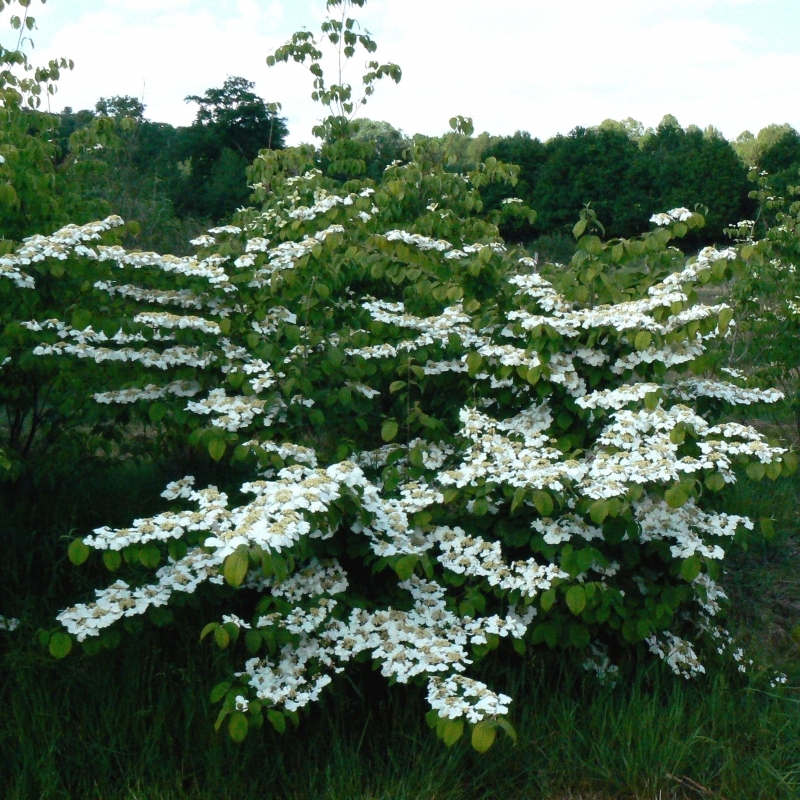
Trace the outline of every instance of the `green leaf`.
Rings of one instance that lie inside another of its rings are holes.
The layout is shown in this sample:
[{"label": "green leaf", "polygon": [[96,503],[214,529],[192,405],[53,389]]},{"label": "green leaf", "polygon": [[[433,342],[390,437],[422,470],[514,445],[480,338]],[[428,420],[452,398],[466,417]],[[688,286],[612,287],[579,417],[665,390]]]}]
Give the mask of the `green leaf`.
[{"label": "green leaf", "polygon": [[263,639],[261,633],[257,630],[251,629],[246,632],[245,637],[245,644],[249,652],[253,653],[257,653],[261,647]]},{"label": "green leaf", "polygon": [[442,727],[442,738],[445,745],[449,747],[455,744],[462,736],[464,729],[464,723],[463,719],[448,719]]},{"label": "green leaf", "polygon": [[390,442],[394,440],[398,433],[399,427],[395,420],[387,420],[382,424],[381,435],[382,439],[386,442]]},{"label": "green leaf", "polygon": [[286,719],[283,713],[275,709],[269,709],[267,712],[267,716],[274,729],[282,735],[286,729]]},{"label": "green leaf", "polygon": [[185,557],[188,550],[187,544],[181,540],[171,540],[168,546],[168,554],[173,560],[178,561]]},{"label": "green leaf", "polygon": [[725,336],[730,323],[733,318],[733,309],[729,307],[725,307],[720,311],[719,316],[718,328],[721,336]]},{"label": "green leaf", "polygon": [[598,525],[602,525],[602,524],[608,515],[609,511],[609,505],[607,500],[595,500],[590,507],[589,513],[593,522]]},{"label": "green leaf", "polygon": [[725,481],[723,475],[717,471],[706,476],[705,480],[705,484],[710,491],[715,492],[721,491],[725,485]]},{"label": "green leaf", "polygon": [[700,557],[695,554],[682,562],[680,570],[680,574],[683,579],[689,583],[693,582],[700,573],[702,564]]},{"label": "green leaf", "polygon": [[156,423],[163,419],[168,412],[168,408],[165,404],[157,402],[151,405],[148,411],[148,416],[152,422]]},{"label": "green leaf", "polygon": [[214,438],[208,445],[208,451],[211,457],[215,462],[219,462],[224,456],[226,449],[226,443],[222,439]]},{"label": "green leaf", "polygon": [[645,395],[644,400],[645,409],[651,411],[655,410],[658,407],[660,398],[658,391],[654,392],[650,392]]},{"label": "green leaf", "polygon": [[66,657],[71,652],[73,644],[73,640],[67,633],[61,632],[56,632],[49,638],[48,649],[52,657],[60,660]]},{"label": "green leaf", "polygon": [[232,685],[230,681],[225,681],[214,686],[210,694],[210,702],[215,703],[219,702],[225,697]]},{"label": "green leaf", "polygon": [[503,717],[499,717],[495,720],[497,727],[501,728],[512,741],[515,747],[518,741],[518,736],[513,726]]},{"label": "green leaf", "polygon": [[477,516],[484,516],[488,513],[490,506],[488,501],[484,498],[479,498],[474,501],[473,508],[473,513]]},{"label": "green leaf", "polygon": [[466,361],[468,369],[468,374],[473,378],[483,363],[483,358],[478,352],[473,351],[468,354]]},{"label": "green leaf", "polygon": [[79,566],[83,564],[88,558],[91,551],[89,547],[85,545],[82,538],[77,538],[68,546],[68,558],[74,565]]},{"label": "green leaf", "polygon": [[651,332],[644,330],[637,332],[634,342],[635,349],[640,352],[646,350],[650,346],[652,339]]},{"label": "green leaf", "polygon": [[403,389],[406,385],[406,381],[398,380],[400,381],[395,381],[391,383],[389,389],[392,394]]},{"label": "green leaf", "polygon": [[553,499],[549,493],[545,491],[535,490],[532,497],[535,506],[543,518],[544,517],[549,517],[552,512],[554,507],[554,503]]},{"label": "green leaf", "polygon": [[567,590],[566,597],[566,603],[572,613],[577,616],[583,611],[586,605],[586,593],[584,587],[580,585],[574,585]]},{"label": "green leaf", "polygon": [[161,559],[161,554],[158,548],[154,543],[150,542],[141,547],[139,551],[139,560],[142,565],[149,569],[153,569],[157,567]]},{"label": "green leaf", "polygon": [[240,711],[234,711],[231,715],[228,724],[228,729],[231,739],[235,742],[239,743],[243,742],[247,735],[249,728],[249,722],[246,715]]},{"label": "green leaf", "polygon": [[122,556],[120,551],[110,550],[105,550],[102,557],[104,564],[109,571],[114,572],[121,566]]},{"label": "green leaf", "polygon": [[435,730],[440,719],[438,711],[435,709],[431,709],[426,713],[425,717],[426,723],[431,730]]},{"label": "green leaf", "polygon": [[764,464],[759,461],[755,461],[747,464],[746,473],[750,479],[756,481],[760,481],[764,476],[766,472],[766,468]]},{"label": "green leaf", "polygon": [[227,630],[222,625],[214,630],[214,637],[217,644],[220,649],[225,649],[229,646],[231,637]]},{"label": "green leaf", "polygon": [[769,517],[762,517],[760,520],[760,525],[762,533],[766,539],[770,540],[774,538],[776,534],[773,522]]},{"label": "green leaf", "polygon": [[551,588],[541,594],[540,601],[540,605],[544,611],[549,611],[552,606],[553,606],[556,599],[556,592],[555,588]]},{"label": "green leaf", "polygon": [[679,445],[683,443],[685,439],[685,430],[682,425],[678,424],[670,431],[669,437],[672,444]]},{"label": "green leaf", "polygon": [[577,566],[580,571],[583,572],[587,571],[591,566],[595,560],[596,551],[590,547],[582,549],[577,552],[575,557]]},{"label": "green leaf", "polygon": [[583,625],[571,625],[569,631],[570,645],[577,649],[583,649],[588,646],[591,640],[591,634],[589,629]]},{"label": "green leaf", "polygon": [[415,555],[405,555],[399,559],[394,565],[394,569],[400,580],[403,581],[410,579],[419,560],[419,556]]},{"label": "green leaf", "polygon": [[667,503],[670,508],[677,509],[683,506],[689,499],[688,495],[684,488],[679,483],[666,491],[664,496]]},{"label": "green leaf", "polygon": [[421,448],[415,447],[409,451],[408,457],[409,463],[413,466],[417,468],[422,468],[424,465],[424,454]]},{"label": "green leaf", "polygon": [[492,719],[484,719],[477,723],[472,729],[471,740],[472,747],[479,753],[483,753],[487,752],[494,742],[496,738],[496,722]]},{"label": "green leaf", "polygon": [[217,622],[209,622],[202,630],[200,636],[200,642],[210,633],[216,630],[221,625]]},{"label": "green leaf", "polygon": [[249,568],[249,555],[246,549],[238,549],[227,557],[224,562],[223,569],[223,574],[226,581],[229,585],[235,588],[239,587],[243,582],[247,575]]}]

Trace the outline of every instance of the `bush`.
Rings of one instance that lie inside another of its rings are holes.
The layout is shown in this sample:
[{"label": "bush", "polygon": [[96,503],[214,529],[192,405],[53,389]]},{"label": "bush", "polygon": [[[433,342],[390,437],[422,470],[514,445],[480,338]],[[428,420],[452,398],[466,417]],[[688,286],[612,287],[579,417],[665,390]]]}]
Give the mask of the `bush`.
[{"label": "bush", "polygon": [[[473,746],[485,751],[503,728],[511,699],[469,675],[470,666],[500,647],[560,649],[607,676],[622,651],[651,652],[684,678],[704,672],[698,638],[724,650],[729,637],[715,620],[725,595],[718,581],[725,549],[744,540],[754,524],[719,508],[718,491],[736,480],[740,463],[751,479],[775,478],[794,467],[794,456],[745,425],[721,420],[731,405],[778,401],[780,394],[702,377],[706,345],[729,330],[731,308],[697,303],[696,284],[725,280],[744,265],[736,250],[707,248],[689,260],[672,244],[703,220],[684,208],[655,216],[656,229],[637,238],[605,242],[591,233],[592,214],[585,211],[575,230],[579,245],[568,274],[533,271],[533,261],[509,251],[481,212],[480,190],[494,181],[513,181],[516,171],[491,158],[466,175],[448,173],[436,145],[418,144],[407,164],[390,167],[381,181],[329,178],[314,168],[313,147],[262,153],[251,171],[264,207],[248,210],[196,241],[197,258],[180,258],[91,245],[94,230],[74,228],[27,243],[29,260],[47,259],[55,240],[81,269],[112,270],[136,283],[98,280],[84,302],[78,327],[54,321],[29,324],[44,338],[36,354],[128,363],[130,383],[95,395],[101,403],[139,403],[162,425],[193,429],[189,439],[215,461],[248,466],[252,478],[239,485],[199,488],[189,476],[168,484],[165,512],[118,530],[102,528],[70,545],[70,558],[79,565],[97,551],[110,571],[125,576],[58,616],[67,630],[44,637],[54,656],[65,657],[76,639],[89,654],[118,644],[121,626],[134,633],[144,615],[161,626],[185,603],[225,604],[224,613],[201,631],[223,649],[243,648],[242,669],[211,692],[231,736],[237,741],[267,720],[280,731],[352,662],[371,661],[389,681],[423,686],[431,707],[429,722],[447,745],[459,740],[469,722]],[[332,112],[322,129],[339,131],[322,152],[332,174],[363,171],[357,143],[349,139],[350,87],[323,84],[315,87]],[[343,12],[365,1],[328,0],[344,14],[322,27],[329,40],[375,50]],[[304,32],[275,54],[318,66],[318,45]],[[121,331],[111,340],[98,334],[108,296],[120,303]],[[19,254],[4,262],[8,276],[24,270]],[[372,62],[370,76],[392,75],[393,67]],[[454,118],[453,129],[462,134],[469,122]]]}]

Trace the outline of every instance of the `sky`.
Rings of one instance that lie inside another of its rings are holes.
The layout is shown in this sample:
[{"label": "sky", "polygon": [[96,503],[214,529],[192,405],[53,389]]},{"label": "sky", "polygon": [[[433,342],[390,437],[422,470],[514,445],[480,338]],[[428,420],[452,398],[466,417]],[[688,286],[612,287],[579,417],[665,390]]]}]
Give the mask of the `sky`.
[{"label": "sky", "polygon": [[[649,128],[670,113],[683,125],[715,126],[728,138],[778,122],[800,127],[800,5],[796,0],[603,0],[371,0],[351,13],[378,43],[377,60],[398,63],[404,72],[400,85],[384,80],[360,115],[385,120],[406,133],[442,134],[455,114],[474,118],[475,131],[507,136],[522,129],[543,140],[609,119],[635,118]],[[312,140],[311,128],[324,114],[311,99],[311,76],[300,64],[266,66],[266,56],[302,27],[317,32],[326,14],[324,0],[50,0],[44,5],[34,0],[30,11],[37,21],[31,58],[35,64],[60,55],[75,60],[75,69],[62,77],[50,110],[92,108],[99,97],[129,94],[145,101],[147,118],[180,126],[192,123],[197,107],[183,99],[221,85],[227,76],[242,76],[254,82],[256,92],[268,102],[281,102],[293,143]],[[359,85],[366,56],[359,52],[349,65],[344,79]],[[0,30],[3,45],[13,44],[5,13]]]}]

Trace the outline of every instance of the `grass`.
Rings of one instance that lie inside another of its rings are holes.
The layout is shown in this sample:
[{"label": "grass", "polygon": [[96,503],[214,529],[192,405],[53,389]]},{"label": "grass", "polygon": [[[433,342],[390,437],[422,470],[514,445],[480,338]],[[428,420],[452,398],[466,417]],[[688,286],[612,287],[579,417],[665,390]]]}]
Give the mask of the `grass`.
[{"label": "grass", "polygon": [[382,799],[479,800],[483,798],[556,798],[579,792],[604,798],[701,797],[752,800],[788,800],[800,794],[800,711],[797,698],[752,689],[733,678],[722,676],[696,683],[678,683],[658,669],[641,670],[620,686],[608,687],[542,665],[506,671],[498,677],[515,696],[514,722],[520,736],[517,747],[502,739],[485,756],[476,755],[465,742],[445,749],[425,726],[419,692],[399,687],[390,690],[364,672],[304,718],[298,731],[281,737],[269,728],[238,746],[212,730],[213,711],[206,697],[215,669],[213,656],[185,640],[169,648],[155,646],[155,637],[146,637],[91,661],[56,664],[32,649],[18,647],[4,659],[0,781],[3,798],[96,798],[100,800],[189,800],[259,798],[302,800]]},{"label": "grass", "polygon": [[[104,800],[413,800],[578,800],[712,798],[716,800],[793,800],[800,796],[800,690],[800,651],[792,633],[800,621],[798,546],[793,534],[799,480],[740,485],[724,502],[731,511],[776,518],[779,535],[772,543],[760,542],[732,560],[725,583],[735,602],[729,624],[757,662],[749,677],[730,669],[690,683],[675,678],[656,664],[623,666],[624,679],[608,687],[545,652],[521,665],[516,655],[501,656],[491,671],[491,684],[514,697],[511,718],[520,737],[516,747],[503,737],[482,757],[464,741],[449,749],[440,744],[425,725],[423,693],[417,688],[392,687],[365,666],[303,717],[300,728],[283,736],[265,728],[238,746],[213,730],[214,711],[207,692],[239,658],[197,643],[197,632],[205,616],[188,608],[169,634],[150,628],[113,651],[55,662],[36,643],[36,626],[49,626],[64,598],[83,595],[106,578],[103,572],[73,568],[63,557],[66,542],[78,532],[101,523],[121,523],[152,510],[165,477],[153,469],[128,465],[119,471],[81,477],[42,490],[18,488],[3,495],[3,552],[0,609],[23,618],[27,626],[0,641],[0,794],[4,800],[36,798]],[[787,689],[768,688],[773,667],[790,675]]]}]

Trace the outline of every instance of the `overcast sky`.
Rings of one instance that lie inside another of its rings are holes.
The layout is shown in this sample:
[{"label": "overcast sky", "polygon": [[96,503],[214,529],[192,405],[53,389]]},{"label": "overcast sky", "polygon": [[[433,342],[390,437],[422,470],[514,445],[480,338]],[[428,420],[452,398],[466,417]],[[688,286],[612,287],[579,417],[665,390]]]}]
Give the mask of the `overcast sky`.
[{"label": "overcast sky", "polygon": [[[505,135],[521,129],[543,139],[604,120],[631,117],[653,127],[669,112],[683,125],[715,126],[731,139],[747,128],[754,133],[767,124],[787,122],[800,129],[800,2],[794,0],[606,0],[372,0],[353,14],[378,42],[377,59],[398,63],[404,72],[401,85],[381,84],[362,115],[386,120],[408,133],[439,134],[453,115],[473,116],[476,130]],[[64,76],[50,110],[92,108],[100,96],[133,95],[145,101],[149,119],[180,125],[190,124],[197,108],[182,99],[220,85],[229,74],[255,81],[256,91],[266,100],[282,102],[292,143],[311,140],[310,129],[321,114],[310,98],[310,76],[299,64],[266,67],[265,57],[300,27],[316,31],[325,15],[325,0],[49,0],[44,7],[34,1],[30,11],[36,18],[34,62],[61,55],[74,59],[75,71]],[[358,83],[364,58],[359,54],[346,78]]]}]

